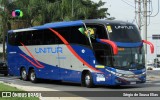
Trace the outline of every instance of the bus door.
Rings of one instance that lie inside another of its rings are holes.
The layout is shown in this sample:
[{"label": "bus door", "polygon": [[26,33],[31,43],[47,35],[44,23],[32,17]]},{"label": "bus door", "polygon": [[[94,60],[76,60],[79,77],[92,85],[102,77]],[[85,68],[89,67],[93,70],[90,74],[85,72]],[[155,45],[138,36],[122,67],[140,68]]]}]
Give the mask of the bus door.
[{"label": "bus door", "polygon": [[97,60],[98,64],[106,66],[111,66],[112,64],[111,50],[110,46],[106,45],[107,44],[97,43],[93,43],[93,48],[96,60]]},{"label": "bus door", "polygon": [[89,30],[90,37],[89,35],[91,45],[93,49],[94,54],[98,64],[105,66],[111,66],[112,64],[112,59],[111,55],[112,57],[111,51],[111,47],[108,45],[100,42],[97,40],[104,39],[108,39],[107,33],[105,28],[104,25],[94,24],[89,24],[85,27],[87,27],[87,30]]}]

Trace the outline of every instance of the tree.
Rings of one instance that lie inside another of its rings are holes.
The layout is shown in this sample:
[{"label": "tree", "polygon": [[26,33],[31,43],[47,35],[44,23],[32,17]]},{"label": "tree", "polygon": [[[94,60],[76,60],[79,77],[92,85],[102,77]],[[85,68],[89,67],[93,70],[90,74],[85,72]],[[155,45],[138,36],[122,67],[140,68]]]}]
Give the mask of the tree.
[{"label": "tree", "polygon": [[[78,20],[88,19],[107,18],[108,15],[109,17],[108,8],[101,8],[105,3],[100,0],[98,3],[96,3],[90,0],[13,0],[13,2],[9,2],[9,0],[0,0],[2,1],[1,3],[5,8],[6,11],[2,13],[6,14],[1,17],[4,19],[7,29],[11,29],[28,27],[32,26],[39,25],[51,22],[61,21]],[[19,18],[13,18],[11,15],[12,11],[16,9],[19,9],[23,11],[24,15],[23,17]]]},{"label": "tree", "polygon": [[[106,17],[110,14],[108,12],[107,14],[108,8],[99,8],[105,4],[106,3],[101,1],[101,0],[97,3],[92,2],[94,1],[88,0],[62,0],[62,2],[60,6],[60,10],[58,10],[62,13],[60,15],[62,20],[76,20],[83,19],[81,20],[86,19],[91,19],[104,18],[108,18]],[[73,6],[72,4],[73,2]]]},{"label": "tree", "polygon": [[[78,20],[91,19],[95,19],[99,18],[99,19],[103,18],[107,18],[108,15],[109,17],[108,8],[101,8],[105,3],[100,0],[98,3],[96,3],[90,0],[0,0],[0,5],[1,3],[0,10],[0,16],[2,20],[1,23],[2,27],[0,32],[4,34],[0,36],[3,36],[3,44],[5,44],[5,36],[8,30],[20,28],[31,27],[29,26],[39,25],[51,22],[61,21]],[[23,10],[24,16],[20,18],[15,17],[15,18],[11,16],[12,11],[18,9]],[[3,45],[3,49],[4,47],[6,45]],[[5,52],[5,51],[6,50],[2,51]]]},{"label": "tree", "polygon": [[82,17],[78,16],[81,18],[86,19],[95,19],[100,18],[98,19],[107,18],[107,16],[111,15],[108,13],[107,14],[108,8],[99,8],[105,4],[106,3],[101,1],[101,0],[97,3],[94,2],[90,0],[81,0],[82,5],[86,7],[82,8],[81,13],[85,13],[80,16]]},{"label": "tree", "polygon": [[8,9],[6,9],[9,5],[9,1],[7,0],[3,1],[5,0],[1,0],[0,4],[1,2],[1,21],[2,19],[1,23],[2,27],[1,25],[2,29],[1,32],[2,36],[1,34],[2,38],[3,48],[3,60],[4,62],[6,57],[5,56],[5,38],[6,34],[4,34],[8,32],[6,31],[10,28],[10,24],[8,18],[8,11],[9,13]]}]

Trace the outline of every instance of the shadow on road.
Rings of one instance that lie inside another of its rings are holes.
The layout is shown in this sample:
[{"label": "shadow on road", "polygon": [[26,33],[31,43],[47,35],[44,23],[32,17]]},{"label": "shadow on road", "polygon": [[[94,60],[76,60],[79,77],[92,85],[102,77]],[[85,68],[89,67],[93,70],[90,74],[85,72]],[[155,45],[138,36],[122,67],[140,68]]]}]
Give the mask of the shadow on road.
[{"label": "shadow on road", "polygon": [[[107,89],[120,90],[127,89],[125,90],[130,89],[139,88],[150,87],[154,87],[148,84],[136,84],[134,85],[129,85],[115,86],[103,86],[99,85],[94,87],[95,88]],[[42,79],[38,82],[41,83],[48,85],[46,84],[52,85],[52,84],[56,85],[67,86],[73,86],[74,88],[74,86],[78,87],[82,87],[81,84],[77,83],[64,82],[60,81],[50,80],[44,80]]]},{"label": "shadow on road", "polygon": [[[20,78],[19,77],[11,76],[3,77],[5,76],[0,75],[0,81],[6,82],[7,83],[11,83],[20,85],[29,86],[37,86],[47,88],[51,88],[55,89],[53,88],[64,87],[72,88],[76,87],[80,89],[81,86],[82,90],[84,89],[86,90],[88,89],[84,87],[83,89],[81,85],[82,84],[75,83],[65,82],[49,80],[40,79],[38,83],[32,83],[29,81],[24,81],[20,80]],[[128,90],[140,88],[140,89],[143,88],[155,87],[159,86],[160,88],[160,84],[154,85],[152,84],[159,83],[160,83],[160,81],[151,81],[153,82],[148,82],[144,84],[129,85],[119,86],[96,86],[95,88],[99,90],[107,91],[107,89],[110,90],[114,90],[119,91],[124,90]],[[94,90],[94,88],[90,89],[93,90]],[[61,90],[64,88],[59,89]]]}]

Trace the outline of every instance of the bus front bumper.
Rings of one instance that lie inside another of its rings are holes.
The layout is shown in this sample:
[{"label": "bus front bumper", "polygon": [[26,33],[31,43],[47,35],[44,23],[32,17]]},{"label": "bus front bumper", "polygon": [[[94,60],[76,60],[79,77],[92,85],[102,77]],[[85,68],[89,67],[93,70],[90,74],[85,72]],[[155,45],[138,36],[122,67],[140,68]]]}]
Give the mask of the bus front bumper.
[{"label": "bus front bumper", "polygon": [[146,73],[136,74],[138,75],[133,74],[135,75],[131,75],[125,74],[121,75],[110,73],[105,74],[103,73],[95,73],[94,76],[95,74],[94,83],[96,85],[114,85],[112,86],[117,85],[129,85],[136,84],[145,83],[146,81]]}]

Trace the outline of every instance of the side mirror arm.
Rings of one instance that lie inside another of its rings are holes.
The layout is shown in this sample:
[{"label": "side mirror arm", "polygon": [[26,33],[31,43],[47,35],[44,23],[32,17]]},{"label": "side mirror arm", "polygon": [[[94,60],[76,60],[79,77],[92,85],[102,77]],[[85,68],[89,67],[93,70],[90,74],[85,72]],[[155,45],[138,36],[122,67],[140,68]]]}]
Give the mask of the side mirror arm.
[{"label": "side mirror arm", "polygon": [[118,47],[117,46],[113,41],[105,39],[97,39],[97,41],[102,43],[110,45],[112,47],[114,55],[117,55],[118,53]]},{"label": "side mirror arm", "polygon": [[142,40],[142,42],[147,44],[150,45],[150,50],[153,55],[154,52],[154,45],[150,42],[146,40]]}]

